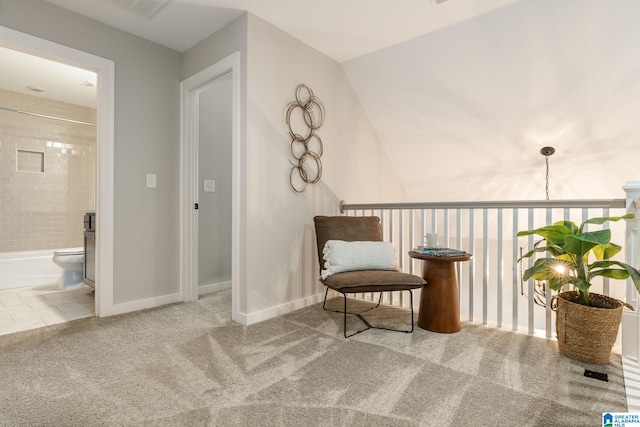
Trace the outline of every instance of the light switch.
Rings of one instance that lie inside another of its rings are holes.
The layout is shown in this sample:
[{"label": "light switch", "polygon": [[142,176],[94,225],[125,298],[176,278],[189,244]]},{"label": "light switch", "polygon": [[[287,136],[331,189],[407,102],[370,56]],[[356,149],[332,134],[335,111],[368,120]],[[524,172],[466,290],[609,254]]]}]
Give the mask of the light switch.
[{"label": "light switch", "polygon": [[209,179],[204,179],[204,192],[215,192],[215,180]]},{"label": "light switch", "polygon": [[146,179],[146,184],[147,188],[156,188],[157,186],[157,178],[156,174],[148,173],[147,172]]}]

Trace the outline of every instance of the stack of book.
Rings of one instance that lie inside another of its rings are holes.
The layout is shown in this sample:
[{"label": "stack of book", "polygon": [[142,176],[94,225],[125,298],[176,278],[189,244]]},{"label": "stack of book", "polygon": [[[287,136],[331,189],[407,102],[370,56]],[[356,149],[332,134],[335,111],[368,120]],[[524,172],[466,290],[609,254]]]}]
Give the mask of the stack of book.
[{"label": "stack of book", "polygon": [[467,255],[467,252],[457,249],[437,247],[419,247],[413,250],[415,252],[426,255],[446,257],[454,257]]}]

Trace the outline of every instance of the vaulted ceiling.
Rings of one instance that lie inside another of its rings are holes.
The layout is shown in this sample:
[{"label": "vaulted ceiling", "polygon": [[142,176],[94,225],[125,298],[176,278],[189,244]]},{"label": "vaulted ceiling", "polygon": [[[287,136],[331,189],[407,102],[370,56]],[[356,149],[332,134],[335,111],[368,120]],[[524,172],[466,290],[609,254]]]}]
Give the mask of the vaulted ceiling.
[{"label": "vaulted ceiling", "polygon": [[[321,2],[292,0],[46,0],[53,4],[178,51],[183,52],[229,23],[248,10],[340,62],[357,57],[492,10],[516,0],[486,0],[479,2],[468,0],[452,0],[439,4],[431,0],[404,0],[400,9],[387,0],[328,0]],[[87,106],[95,106],[95,93],[82,84],[96,80],[94,74],[43,59],[37,66],[38,58],[0,47],[0,63],[4,64],[0,78],[0,87],[14,91],[33,94]],[[39,94],[39,88],[47,92]]]},{"label": "vaulted ceiling", "polygon": [[[281,29],[341,63],[412,201],[438,200],[537,199],[544,198],[545,167],[539,148],[550,144],[558,150],[551,160],[551,198],[616,198],[625,179],[632,179],[639,158],[636,123],[640,123],[640,44],[640,2],[624,0],[605,2],[598,0],[412,0],[325,0],[318,2],[291,0],[160,0],[159,8],[154,8],[153,0],[46,0],[51,3],[182,52],[247,11]],[[610,172],[594,176],[592,170],[601,170],[603,161]]]},{"label": "vaulted ceiling", "polygon": [[56,5],[182,52],[194,45],[246,11],[250,12],[340,62],[369,53],[482,14],[517,1],[511,0],[404,0],[397,2],[386,0],[327,0],[319,1],[297,0],[54,0],[46,0]]}]

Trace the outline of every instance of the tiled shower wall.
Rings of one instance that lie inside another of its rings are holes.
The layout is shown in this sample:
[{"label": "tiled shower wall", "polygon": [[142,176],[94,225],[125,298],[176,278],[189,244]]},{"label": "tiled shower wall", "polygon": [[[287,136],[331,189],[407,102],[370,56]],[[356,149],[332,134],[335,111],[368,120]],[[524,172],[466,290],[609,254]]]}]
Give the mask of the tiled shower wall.
[{"label": "tiled shower wall", "polygon": [[[0,252],[7,252],[78,247],[83,246],[83,213],[95,209],[96,145],[96,127],[0,110]],[[0,106],[79,121],[96,123],[96,109],[0,89]]]}]

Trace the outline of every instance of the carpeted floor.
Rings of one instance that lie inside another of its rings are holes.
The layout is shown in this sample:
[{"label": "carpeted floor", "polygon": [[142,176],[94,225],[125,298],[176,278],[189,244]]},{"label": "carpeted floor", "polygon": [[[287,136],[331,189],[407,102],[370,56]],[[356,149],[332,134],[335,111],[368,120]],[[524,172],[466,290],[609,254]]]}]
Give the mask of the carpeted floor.
[{"label": "carpeted floor", "polygon": [[[319,304],[245,328],[230,321],[230,291],[205,296],[198,301],[103,319],[92,318],[0,337],[0,426],[419,426],[600,426],[602,411],[623,412],[627,410],[620,357],[614,354],[610,365],[596,366],[576,362],[559,355],[554,342],[474,325],[464,325],[461,333],[445,335],[417,329],[410,335],[372,329],[349,339],[342,338],[342,316],[325,312]],[[408,311],[385,307],[380,314],[385,322],[403,323],[409,320]],[[585,367],[609,374],[609,383],[583,377]]]}]

